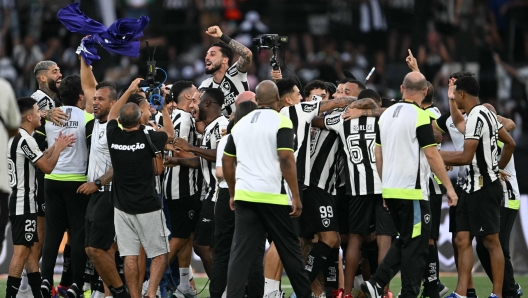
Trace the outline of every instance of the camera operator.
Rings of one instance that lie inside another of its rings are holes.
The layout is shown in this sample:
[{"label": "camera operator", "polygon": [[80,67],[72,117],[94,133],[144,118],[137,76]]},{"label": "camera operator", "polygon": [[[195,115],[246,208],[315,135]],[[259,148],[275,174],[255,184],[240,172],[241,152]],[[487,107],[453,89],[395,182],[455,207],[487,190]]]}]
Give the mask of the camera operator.
[{"label": "camera operator", "polygon": [[[223,34],[218,26],[212,26],[205,32],[210,36],[218,38],[224,43],[219,42],[213,43],[207,52],[205,59],[206,68],[204,73],[213,75],[201,83],[198,89],[207,88],[220,88],[224,94],[224,103],[222,107],[222,113],[227,117],[236,110],[235,103],[235,99],[241,92],[250,90],[247,81],[247,72],[251,66],[252,60],[252,51],[238,42]],[[232,65],[233,56],[233,51],[240,55],[239,60]]]},{"label": "camera operator", "polygon": [[[172,127],[163,131],[146,131],[144,126],[140,124],[141,111],[138,105],[134,103],[125,103],[132,93],[137,93],[140,79],[135,79],[128,89],[112,108],[108,117],[107,135],[114,174],[112,184],[112,196],[114,204],[114,221],[120,254],[125,260],[125,277],[132,298],[140,296],[138,261],[140,246],[143,246],[148,257],[153,259],[150,269],[150,281],[146,297],[155,297],[157,288],[166,268],[168,248],[169,248],[167,239],[168,231],[155,188],[154,177],[162,169],[162,165],[156,161],[161,160],[161,152],[167,142],[173,139],[174,134],[171,121],[165,124]],[[162,110],[165,119],[170,119],[165,105]],[[117,114],[123,129],[118,129]]]}]

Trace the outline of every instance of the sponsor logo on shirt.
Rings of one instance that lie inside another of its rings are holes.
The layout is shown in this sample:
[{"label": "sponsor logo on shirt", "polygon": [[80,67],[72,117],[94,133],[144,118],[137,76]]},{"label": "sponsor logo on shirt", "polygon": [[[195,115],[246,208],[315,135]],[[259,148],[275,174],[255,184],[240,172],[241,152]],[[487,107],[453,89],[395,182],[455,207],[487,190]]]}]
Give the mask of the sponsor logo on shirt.
[{"label": "sponsor logo on shirt", "polygon": [[111,145],[111,149],[119,150],[124,151],[133,151],[133,152],[137,150],[143,149],[145,148],[145,144],[143,143],[137,143],[133,145],[125,145],[113,144]]},{"label": "sponsor logo on shirt", "polygon": [[305,104],[303,105],[302,106],[302,110],[307,113],[309,113],[315,110],[316,110],[316,109],[318,105]]},{"label": "sponsor logo on shirt", "polygon": [[99,139],[100,139],[104,136],[105,132],[104,130],[100,132],[99,135]]},{"label": "sponsor logo on shirt", "polygon": [[235,67],[233,67],[228,70],[228,75],[234,77],[232,76],[236,76],[238,73],[238,69]]},{"label": "sponsor logo on shirt", "polygon": [[338,115],[330,118],[326,118],[326,124],[327,126],[331,125],[335,125],[335,124],[339,123],[341,115]]},{"label": "sponsor logo on shirt", "polygon": [[25,145],[21,146],[21,148],[22,150],[30,160],[33,160],[37,155],[30,149],[28,145]]},{"label": "sponsor logo on shirt", "polygon": [[229,106],[233,104],[234,104],[235,100],[236,100],[236,96],[234,92],[232,92],[227,95],[224,96],[224,107]]},{"label": "sponsor logo on shirt", "polygon": [[474,136],[480,136],[482,133],[483,124],[484,124],[482,120],[480,119],[478,119],[476,125],[475,129]]}]

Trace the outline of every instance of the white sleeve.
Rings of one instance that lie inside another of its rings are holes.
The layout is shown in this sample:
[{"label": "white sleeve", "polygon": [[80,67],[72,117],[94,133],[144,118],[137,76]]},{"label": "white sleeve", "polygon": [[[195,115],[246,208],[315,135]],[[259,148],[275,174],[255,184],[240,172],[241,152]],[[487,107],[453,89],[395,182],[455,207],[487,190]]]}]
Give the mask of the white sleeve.
[{"label": "white sleeve", "polygon": [[324,117],[324,123],[327,130],[334,131],[338,133],[340,133],[343,127],[342,122],[344,121],[341,116],[341,114],[336,114],[338,115],[328,115]]},{"label": "white sleeve", "polygon": [[478,140],[482,136],[482,132],[484,124],[484,121],[476,114],[473,115],[467,119],[466,124],[465,139],[474,139]]},{"label": "white sleeve", "polygon": [[225,135],[227,136],[222,137],[217,147],[216,165],[217,169],[218,167],[222,167],[222,159],[225,147],[226,146],[229,135]]},{"label": "white sleeve", "polygon": [[311,122],[319,113],[320,102],[303,102],[301,103],[300,104],[300,110],[305,116],[307,120],[307,122]]}]

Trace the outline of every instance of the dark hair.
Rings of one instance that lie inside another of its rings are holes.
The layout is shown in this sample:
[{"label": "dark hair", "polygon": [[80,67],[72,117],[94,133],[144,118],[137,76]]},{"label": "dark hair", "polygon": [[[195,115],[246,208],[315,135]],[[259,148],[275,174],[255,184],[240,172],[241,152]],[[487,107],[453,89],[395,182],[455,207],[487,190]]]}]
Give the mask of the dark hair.
[{"label": "dark hair", "polygon": [[325,82],[326,88],[327,90],[330,94],[330,96],[336,92],[337,88],[334,83],[329,82]]},{"label": "dark hair", "polygon": [[179,98],[181,93],[185,90],[192,87],[193,86],[193,82],[191,81],[187,81],[181,80],[176,82],[172,85],[172,87],[170,93],[170,94],[175,102],[179,103]]},{"label": "dark hair", "polygon": [[64,105],[75,106],[77,105],[79,99],[79,95],[84,95],[82,88],[80,76],[78,75],[71,75],[62,79],[59,89],[59,95],[61,100]]},{"label": "dark hair", "polygon": [[318,80],[314,80],[307,84],[304,89],[304,93],[307,97],[313,89],[321,89],[327,91],[327,87],[324,81]]},{"label": "dark hair", "polygon": [[450,79],[454,78],[458,80],[459,79],[463,77],[474,77],[475,74],[469,71],[459,71],[461,72],[456,72],[451,75],[450,78]]},{"label": "dark hair", "polygon": [[294,92],[294,88],[296,85],[294,81],[292,79],[288,78],[284,78],[277,81],[276,80],[276,85],[278,89],[280,99],[281,98],[285,95]]},{"label": "dark hair", "polygon": [[101,81],[103,82],[99,82],[96,86],[96,90],[98,90],[102,88],[107,88],[110,90],[109,97],[110,100],[117,100],[117,92],[116,87],[114,83],[109,81]]},{"label": "dark hair", "polygon": [[361,82],[351,78],[347,78],[340,80],[339,84],[343,84],[350,83],[356,84],[360,90],[364,90],[367,89],[365,85]]},{"label": "dark hair", "polygon": [[234,58],[234,55],[232,50],[226,43],[220,42],[216,42],[211,45],[211,47],[212,47],[216,46],[220,48],[220,52],[221,52],[223,57],[227,57],[228,59],[228,65],[231,66]]},{"label": "dark hair", "polygon": [[135,94],[130,95],[129,99],[128,97],[127,103],[133,103],[139,106],[144,100],[145,102],[145,98],[139,94],[137,93],[133,93]]},{"label": "dark hair", "polygon": [[382,104],[381,105],[382,108],[387,108],[391,106],[397,102],[395,101],[393,101],[386,97],[382,97],[381,100]]},{"label": "dark hair", "polygon": [[434,88],[432,84],[428,81],[427,82],[427,86],[428,90],[426,95],[422,102],[423,103],[432,103],[434,94]]},{"label": "dark hair", "polygon": [[227,134],[231,134],[231,131],[234,126],[234,120],[231,120],[228,124],[227,129],[226,127]]},{"label": "dark hair", "polygon": [[241,119],[248,114],[257,108],[257,106],[254,102],[250,101],[246,101],[241,103],[240,103],[235,112],[234,121],[235,124]]},{"label": "dark hair", "polygon": [[222,90],[218,88],[204,88],[203,90],[203,94],[205,94],[209,96],[221,107],[224,103],[224,94]]},{"label": "dark hair", "polygon": [[470,95],[477,97],[479,96],[480,87],[477,81],[474,77],[466,76],[467,77],[462,77],[456,80],[457,81],[453,84],[455,85],[455,90],[460,91],[462,91]]},{"label": "dark hair", "polygon": [[21,116],[24,117],[27,112],[33,110],[36,103],[35,99],[34,99],[30,97],[22,97],[17,99],[18,106]]},{"label": "dark hair", "polygon": [[370,98],[375,101],[378,105],[379,107],[382,104],[380,95],[374,90],[370,89],[364,89],[358,94],[357,99],[359,100],[365,98]]}]

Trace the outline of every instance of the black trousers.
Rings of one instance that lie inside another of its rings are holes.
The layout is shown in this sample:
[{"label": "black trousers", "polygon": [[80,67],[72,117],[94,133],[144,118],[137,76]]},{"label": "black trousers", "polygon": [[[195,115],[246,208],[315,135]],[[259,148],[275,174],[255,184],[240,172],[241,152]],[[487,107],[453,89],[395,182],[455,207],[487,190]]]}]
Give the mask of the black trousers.
[{"label": "black trousers", "polygon": [[[235,213],[230,209],[229,202],[230,199],[229,190],[225,188],[219,188],[219,193],[215,208],[215,212],[214,219],[215,223],[214,240],[214,257],[209,289],[211,298],[220,298],[225,290],[227,283],[227,275],[231,248],[235,227]],[[265,249],[265,242],[261,242],[262,245],[258,246],[257,254],[249,272],[248,283],[249,297],[261,298],[264,293],[264,272],[263,261]]]},{"label": "black trousers", "polygon": [[266,232],[275,244],[279,255],[297,297],[302,298],[311,297],[311,286],[305,271],[298,238],[294,231],[293,222],[289,215],[292,210],[291,206],[257,203],[241,201],[235,201],[235,228],[229,263],[228,276],[227,297],[234,298],[244,298],[244,288],[250,269],[250,264],[253,264],[259,254],[258,249],[266,239]]},{"label": "black trousers", "polygon": [[383,287],[401,270],[402,289],[401,294],[402,298],[418,297],[429,250],[428,244],[430,235],[431,223],[431,215],[429,201],[418,200],[386,199],[385,201],[394,220],[397,229],[400,235],[393,243],[382,262],[372,277],[373,280],[377,282]]},{"label": "black trousers", "polygon": [[45,237],[43,245],[41,274],[42,279],[46,279],[53,285],[53,279],[54,269],[59,248],[65,231],[69,230],[71,250],[71,266],[73,277],[73,281],[81,288],[84,284],[84,274],[87,257],[84,249],[85,233],[85,216],[89,200],[89,196],[76,193],[77,189],[85,182],[58,181],[45,179],[46,226]]},{"label": "black trousers", "polygon": [[[503,296],[517,297],[517,291],[515,283],[513,267],[512,265],[509,247],[511,231],[518,213],[518,210],[510,209],[505,207],[501,207],[500,214],[500,225],[499,240],[503,251],[505,263],[503,284],[502,291]],[[491,258],[488,251],[484,246],[481,241],[477,241],[476,252],[487,275],[492,280]]]}]

